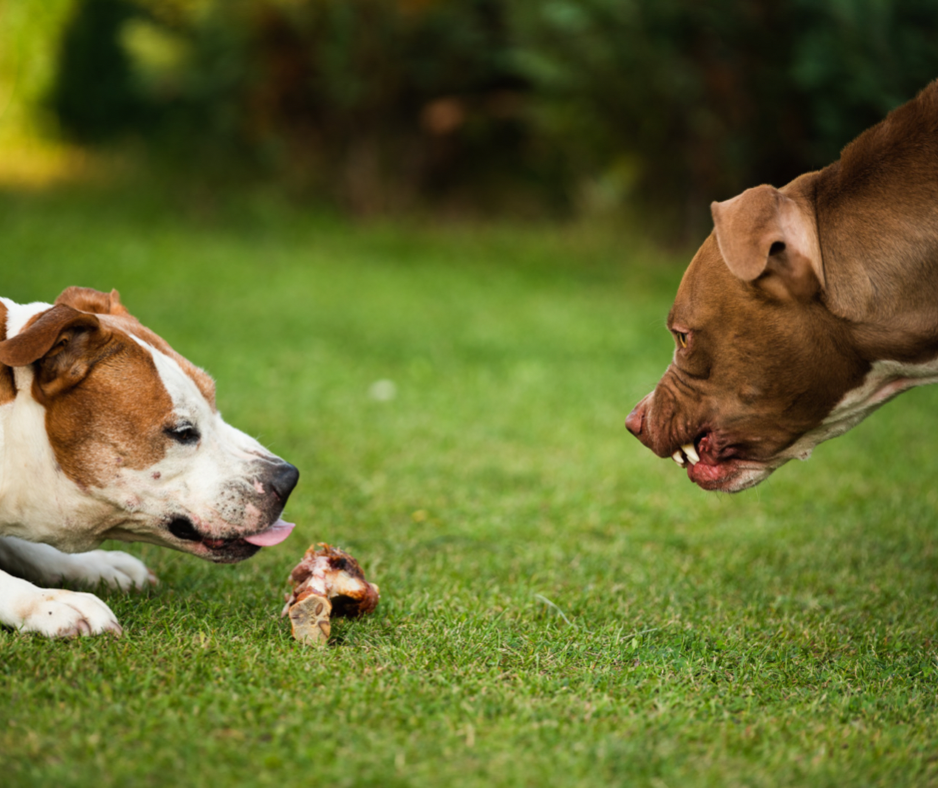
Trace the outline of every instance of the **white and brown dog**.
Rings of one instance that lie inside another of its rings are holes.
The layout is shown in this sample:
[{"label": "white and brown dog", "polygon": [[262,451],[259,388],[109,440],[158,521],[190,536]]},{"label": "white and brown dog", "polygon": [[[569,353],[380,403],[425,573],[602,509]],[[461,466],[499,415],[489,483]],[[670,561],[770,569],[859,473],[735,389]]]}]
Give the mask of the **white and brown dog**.
[{"label": "white and brown dog", "polygon": [[278,518],[299,476],[296,468],[264,449],[258,442],[224,422],[215,405],[213,380],[130,315],[114,290],[108,294],[72,286],[51,305],[39,302],[22,306],[0,298],[0,569],[0,618],[0,624],[57,637],[122,631],[112,611],[93,594],[40,588],[32,583],[51,584],[64,580],[92,586],[101,582],[126,590],[155,582],[154,576],[141,562],[125,553],[94,550],[104,539],[151,542],[222,563],[238,562],[286,538],[293,526]]}]

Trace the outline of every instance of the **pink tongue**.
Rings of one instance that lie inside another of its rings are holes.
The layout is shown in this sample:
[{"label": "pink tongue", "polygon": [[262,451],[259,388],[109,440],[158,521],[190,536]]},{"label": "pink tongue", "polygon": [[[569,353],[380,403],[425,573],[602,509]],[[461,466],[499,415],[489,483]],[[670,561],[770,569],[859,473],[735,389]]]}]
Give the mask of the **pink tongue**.
[{"label": "pink tongue", "polygon": [[288,537],[295,526],[294,524],[279,519],[262,532],[250,536],[242,537],[245,541],[258,546],[273,546],[283,541]]}]

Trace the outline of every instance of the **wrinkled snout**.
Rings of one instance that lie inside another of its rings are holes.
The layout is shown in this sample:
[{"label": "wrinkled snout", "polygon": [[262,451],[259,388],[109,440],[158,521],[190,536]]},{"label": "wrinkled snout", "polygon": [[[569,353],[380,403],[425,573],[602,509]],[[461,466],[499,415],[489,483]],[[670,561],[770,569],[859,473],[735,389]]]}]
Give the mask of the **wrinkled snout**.
[{"label": "wrinkled snout", "polygon": [[625,423],[626,429],[643,443],[648,448],[652,448],[649,430],[645,429],[647,413],[650,401],[653,395],[652,391],[642,399],[633,409],[627,417]]}]

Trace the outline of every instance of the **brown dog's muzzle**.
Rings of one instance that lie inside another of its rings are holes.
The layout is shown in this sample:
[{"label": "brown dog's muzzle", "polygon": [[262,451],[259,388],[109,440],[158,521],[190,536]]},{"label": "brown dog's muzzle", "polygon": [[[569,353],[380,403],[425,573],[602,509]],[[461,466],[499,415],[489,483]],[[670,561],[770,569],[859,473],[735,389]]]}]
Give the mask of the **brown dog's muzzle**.
[{"label": "brown dog's muzzle", "polygon": [[627,417],[625,421],[626,429],[643,443],[648,448],[652,448],[650,444],[648,433],[644,433],[644,428],[649,400],[652,396],[652,392],[643,398],[633,409]]}]

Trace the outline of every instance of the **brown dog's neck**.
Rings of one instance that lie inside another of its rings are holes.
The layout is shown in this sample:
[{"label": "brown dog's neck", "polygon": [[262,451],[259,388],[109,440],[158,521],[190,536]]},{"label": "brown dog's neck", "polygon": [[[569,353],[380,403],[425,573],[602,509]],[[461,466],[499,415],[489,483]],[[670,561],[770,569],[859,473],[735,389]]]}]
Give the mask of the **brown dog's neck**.
[{"label": "brown dog's neck", "polygon": [[934,81],[915,100],[901,107],[846,146],[840,159],[824,169],[803,178],[811,179],[826,283],[824,298],[827,308],[850,323],[859,351],[870,361],[885,359],[918,363],[937,357],[937,85]]}]

